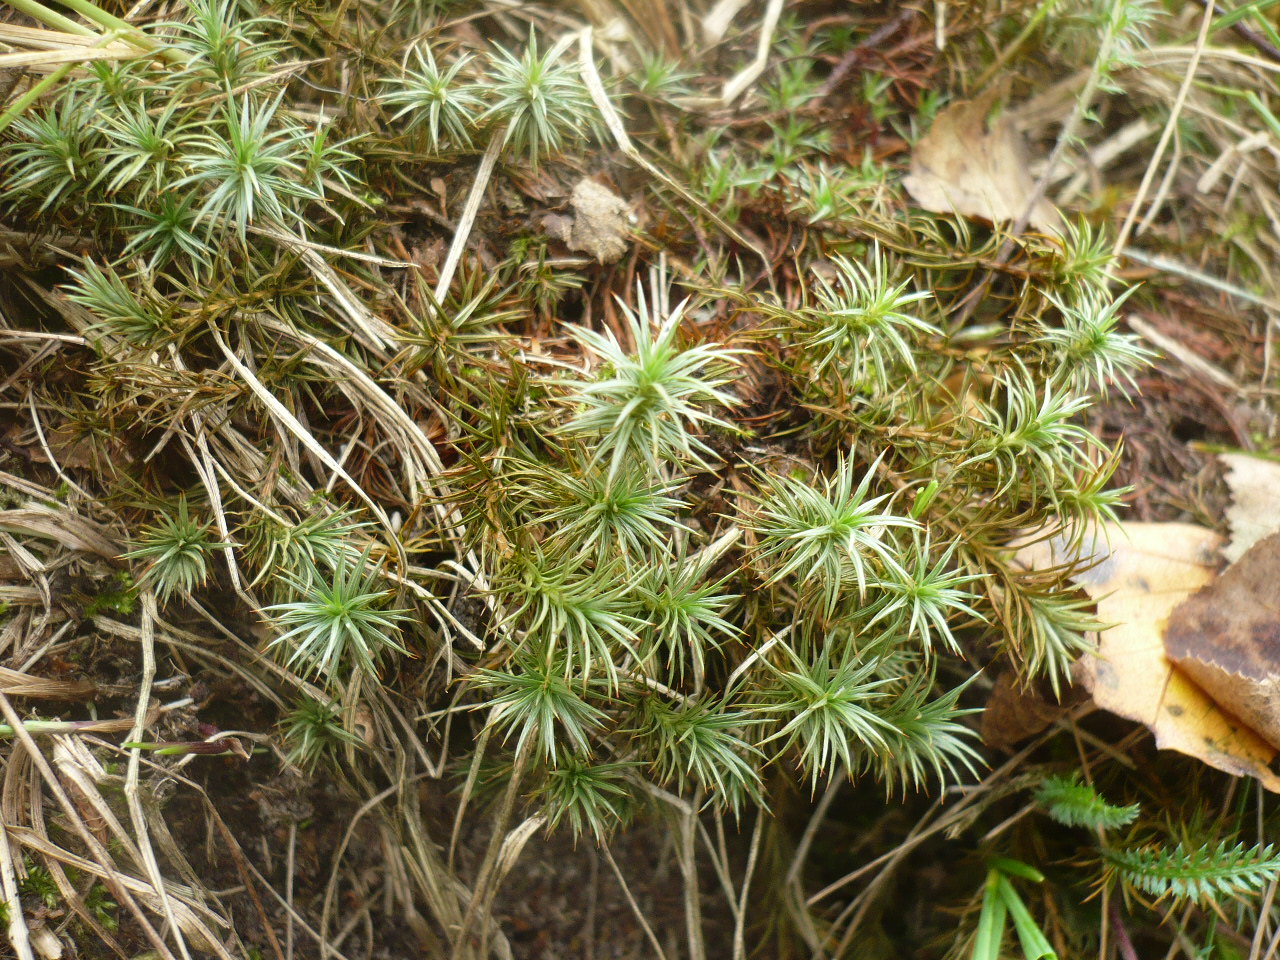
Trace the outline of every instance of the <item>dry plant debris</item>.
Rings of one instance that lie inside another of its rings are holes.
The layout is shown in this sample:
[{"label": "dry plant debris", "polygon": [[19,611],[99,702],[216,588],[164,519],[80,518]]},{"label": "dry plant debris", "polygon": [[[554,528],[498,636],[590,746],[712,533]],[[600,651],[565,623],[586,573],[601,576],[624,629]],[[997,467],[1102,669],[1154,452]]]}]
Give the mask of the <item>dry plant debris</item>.
[{"label": "dry plant debris", "polygon": [[614,263],[624,255],[628,247],[627,238],[631,229],[628,204],[606,187],[591,179],[585,177],[575,185],[569,201],[573,216],[551,214],[544,218],[543,225],[548,234],[564,242],[570,250],[584,252],[601,264]]},{"label": "dry plant debris", "polygon": [[915,201],[927,210],[979,218],[995,224],[1012,224],[1029,212],[1028,225],[1047,233],[1060,225],[1060,217],[1049,202],[1035,197],[1036,181],[1031,171],[1030,156],[1022,136],[1008,113],[997,106],[997,90],[993,90],[975,100],[952,103],[938,114],[928,132],[918,141],[912,153],[910,171],[902,183]]},{"label": "dry plant debris", "polygon": [[[1280,923],[1274,748],[1210,701],[1161,646],[1176,604],[1207,584],[1186,650],[1214,663],[1206,617],[1272,568],[1252,553],[1216,582],[1220,486],[1208,448],[1276,449],[1274,322],[1280,279],[1274,8],[1265,3],[1186,5],[1132,0],[903,4],[817,0],[408,0],[320,5],[276,0],[174,0],[163,5],[3,0],[0,13],[0,902],[16,957],[312,960],[418,956],[456,960],[746,960],[1267,955]],[[1112,529],[1113,556],[1092,572],[1066,560],[1092,554],[1098,528]],[[1027,530],[1042,552],[1020,564],[1009,542]],[[1236,504],[1262,536],[1275,512]],[[1120,526],[1122,513],[1194,526]],[[1106,711],[1074,699],[1083,676]]]},{"label": "dry plant debris", "polygon": [[1165,650],[1172,661],[1218,702],[1273,745],[1280,745],[1280,534],[1271,534],[1252,546],[1224,572],[1178,605],[1170,614],[1164,634]]},{"label": "dry plant debris", "polygon": [[[1096,658],[1081,658],[1074,675],[1099,707],[1149,726],[1160,747],[1178,750],[1235,775],[1251,776],[1271,790],[1280,789],[1280,781],[1268,767],[1280,743],[1280,538],[1274,528],[1280,520],[1280,473],[1272,462],[1241,454],[1221,454],[1233,500],[1226,514],[1233,534],[1228,542],[1210,530],[1194,526],[1128,523],[1101,528],[1081,555],[1069,558],[1061,542],[1045,542],[1021,549],[1017,555],[1030,566],[1051,566],[1075,559],[1088,566],[1073,577],[1098,603],[1098,615],[1106,624]],[[1232,560],[1220,574],[1217,554]]]},{"label": "dry plant debris", "polygon": [[[1073,674],[1099,707],[1149,727],[1159,748],[1179,751],[1236,776],[1254,777],[1270,790],[1280,792],[1280,778],[1268,768],[1277,751],[1260,732],[1243,723],[1235,713],[1236,698],[1215,700],[1196,683],[1197,677],[1173,648],[1166,652],[1167,633],[1183,602],[1215,580],[1222,538],[1211,530],[1188,524],[1125,523],[1098,529],[1081,554],[1087,567],[1073,577],[1097,603],[1098,618],[1109,626],[1101,634],[1096,655],[1080,658]],[[1076,560],[1061,543],[1045,542],[1020,549],[1018,556],[1032,567],[1050,567]]]},{"label": "dry plant debris", "polygon": [[1240,453],[1218,454],[1218,459],[1226,469],[1226,482],[1230,492],[1231,502],[1225,514],[1230,533],[1229,542],[1222,548],[1222,555],[1231,563],[1236,563],[1256,544],[1273,534],[1280,533],[1280,462]]},{"label": "dry plant debris", "polygon": [[[1039,735],[1052,724],[1065,718],[1070,711],[1070,707],[1063,703],[1048,690],[1029,688],[1011,671],[1005,671],[997,678],[983,707],[981,731],[983,742],[989,747],[1010,752],[1019,744]],[[1064,699],[1073,691],[1062,691]]]}]

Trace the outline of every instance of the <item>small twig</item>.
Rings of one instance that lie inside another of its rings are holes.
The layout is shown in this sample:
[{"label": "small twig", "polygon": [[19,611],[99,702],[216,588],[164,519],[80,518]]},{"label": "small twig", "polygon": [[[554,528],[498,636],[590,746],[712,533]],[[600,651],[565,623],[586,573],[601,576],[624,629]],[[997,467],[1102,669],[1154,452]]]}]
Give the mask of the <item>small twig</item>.
[{"label": "small twig", "polygon": [[89,342],[83,337],[78,335],[24,330],[6,330],[0,332],[0,337],[7,339],[25,339],[46,340],[64,342],[79,346],[85,346]]},{"label": "small twig", "polygon": [[485,725],[476,738],[471,761],[469,765],[467,777],[460,791],[451,832],[446,861],[446,868],[451,874],[454,870],[455,858],[458,840],[461,836],[466,811],[480,773],[480,764],[486,750],[492,730],[491,726]]},{"label": "small twig", "polygon": [[337,953],[328,946],[327,931],[335,900],[342,860],[354,836],[356,828],[365,816],[379,805],[400,791],[409,787],[427,775],[419,774],[408,783],[396,783],[371,797],[352,815],[334,856],[322,906],[318,935],[322,954]]},{"label": "small twig", "polygon": [[407,269],[417,266],[413,262],[388,258],[358,251],[340,248],[315,242],[274,228],[250,225],[248,231],[286,244],[291,247],[307,249],[313,252],[326,253],[336,258],[343,258],[394,269]]},{"label": "small twig", "polygon": [[1038,802],[1033,800],[988,830],[978,841],[980,845],[985,845],[1038,808]]},{"label": "small twig", "polygon": [[[312,60],[291,62],[265,75],[255,77],[229,90],[225,88],[202,99],[184,105],[190,109],[216,104],[233,98],[258,87],[269,85],[302,72],[309,66],[325,62],[326,58]],[[161,114],[168,107],[168,103],[148,109],[147,114],[153,116]]]},{"label": "small twig", "polygon": [[1277,929],[1269,943],[1267,949],[1261,960],[1274,960],[1280,947],[1280,929]]},{"label": "small twig", "polygon": [[[1259,33],[1238,19],[1231,25],[1232,31],[1268,58],[1280,64],[1280,49]],[[1214,10],[1219,14],[1224,16],[1230,13],[1213,3]],[[1208,8],[1211,4],[1206,0],[1195,0],[1199,4]]]},{"label": "small twig", "polygon": [[750,0],[719,0],[702,18],[702,31],[705,42],[712,45],[718,44],[725,36],[733,19],[747,4]]},{"label": "small twig", "polygon": [[54,86],[69,74],[76,65],[75,63],[66,63],[34,84],[22,95],[11,102],[0,116],[0,132],[4,131],[16,118],[23,115],[25,111],[49,89]]},{"label": "small twig", "polygon": [[[1040,735],[1011,757],[970,790],[937,822],[922,830],[915,831],[895,849],[882,854],[860,867],[827,885],[807,899],[806,906],[811,907],[884,863],[897,860],[932,836],[945,830],[968,815],[968,808],[982,792],[1020,766],[1026,758],[1060,732],[1056,727]],[[1094,709],[1091,703],[1076,710]]]}]

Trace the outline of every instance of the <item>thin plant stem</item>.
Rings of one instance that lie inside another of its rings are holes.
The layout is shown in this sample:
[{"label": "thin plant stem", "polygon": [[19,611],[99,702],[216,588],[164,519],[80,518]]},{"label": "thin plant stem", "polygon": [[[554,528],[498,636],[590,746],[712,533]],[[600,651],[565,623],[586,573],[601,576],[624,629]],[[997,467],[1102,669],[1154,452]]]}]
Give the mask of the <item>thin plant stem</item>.
[{"label": "thin plant stem", "polygon": [[973,83],[969,89],[980,92],[1021,47],[1044,20],[1057,4],[1057,0],[1047,0],[1038,4],[1034,12],[1017,36],[1007,43],[1002,45],[996,58]]},{"label": "thin plant stem", "polygon": [[748,900],[751,882],[758,858],[766,813],[762,809],[757,815],[756,822],[752,835],[747,864],[744,873],[733,937],[734,960],[746,960],[745,940],[745,934]]},{"label": "thin plant stem", "polygon": [[1043,170],[1026,202],[1023,211],[1012,225],[991,266],[985,273],[983,279],[964,299],[955,322],[957,327],[962,326],[972,315],[982,301],[994,278],[994,271],[1008,262],[1017,247],[1016,239],[1025,229],[1037,207],[1046,195],[1056,169],[1068,146],[1076,140],[1078,131],[1100,86],[1110,58],[1115,39],[1114,23],[1119,6],[1127,0],[1113,0],[1108,15],[1108,25],[1093,68],[1089,73],[1083,88],[1076,100],[1071,113],[1061,129]]},{"label": "thin plant stem", "polygon": [[87,37],[96,35],[96,31],[53,10],[34,0],[7,0],[10,6],[22,13],[52,28],[77,35]]},{"label": "thin plant stem", "polygon": [[0,115],[0,134],[5,130],[34,103],[49,90],[63,80],[77,64],[73,62],[69,62],[62,65],[36,82],[26,91],[12,102]]},{"label": "thin plant stem", "polygon": [[667,960],[661,944],[631,891],[607,844],[602,844],[601,850],[614,873],[627,901],[652,947],[657,960]]},{"label": "thin plant stem", "polygon": [[696,852],[696,806],[680,813],[680,823],[678,847],[680,864],[684,878],[686,928],[690,960],[705,960],[705,947],[702,928],[701,899]]},{"label": "thin plant stem", "polygon": [[[464,960],[473,953],[468,949],[472,938],[471,930],[477,919],[486,909],[492,897],[491,890],[500,879],[499,859],[507,834],[507,826],[513,814],[520,784],[532,750],[531,741],[521,749],[514,760],[509,782],[494,818],[492,833],[461,925],[455,937],[452,955],[453,960]],[[489,923],[485,920],[480,935],[480,943],[473,955],[476,960],[482,960],[487,954]]]},{"label": "thin plant stem", "polygon": [[[1133,199],[1113,247],[1113,256],[1117,256],[1124,250],[1162,158],[1175,131],[1198,68],[1214,18],[1215,5],[1210,3],[1206,7],[1199,34],[1181,84],[1158,143],[1145,171],[1137,193]],[[1154,203],[1147,220],[1155,211]],[[1145,221],[1139,233],[1147,226]]]},{"label": "thin plant stem", "polygon": [[[60,0],[64,5],[107,30],[113,30],[129,36],[131,40],[135,40],[146,49],[154,49],[155,41],[143,34],[138,28],[126,21],[109,13],[96,5],[85,0]],[[20,2],[41,6],[33,0],[20,0]]]}]

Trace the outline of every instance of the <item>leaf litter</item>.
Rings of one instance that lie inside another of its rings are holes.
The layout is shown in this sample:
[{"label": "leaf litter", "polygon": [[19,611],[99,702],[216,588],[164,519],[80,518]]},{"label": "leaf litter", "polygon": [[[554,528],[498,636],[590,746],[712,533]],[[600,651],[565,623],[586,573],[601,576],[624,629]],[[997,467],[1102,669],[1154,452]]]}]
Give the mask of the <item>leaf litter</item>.
[{"label": "leaf litter", "polygon": [[[1178,664],[1165,653],[1165,630],[1174,612],[1184,600],[1215,580],[1223,537],[1204,527],[1181,523],[1128,523],[1103,526],[1078,554],[1089,566],[1072,577],[1097,604],[1099,619],[1113,626],[1101,633],[1096,656],[1086,656],[1077,662],[1073,679],[1091,693],[1098,707],[1149,727],[1159,748],[1179,751],[1232,775],[1256,777],[1269,791],[1280,792],[1280,778],[1268,768],[1278,751],[1270,742],[1219,704]],[[1027,567],[1043,569],[1076,559],[1060,541],[1049,540],[1018,550],[1018,557]]]},{"label": "leaf litter", "polygon": [[[1101,634],[1097,656],[1080,659],[1074,677],[1104,710],[1145,724],[1155,735],[1158,747],[1184,752],[1228,773],[1257,777],[1269,790],[1280,791],[1280,780],[1268,767],[1280,747],[1280,529],[1280,464],[1247,454],[1220,454],[1233,500],[1226,512],[1229,539],[1197,525],[1124,523],[1100,529],[1091,546],[1079,553],[1095,562],[1073,578],[1097,602],[1099,619],[1115,625]],[[1068,561],[1061,544],[1050,541],[1021,549],[1018,557],[1029,566],[1042,567]],[[1217,556],[1225,557],[1231,564],[1219,574]]]},{"label": "leaf litter", "polygon": [[1055,208],[1042,198],[1032,205],[1036,181],[1029,169],[1029,155],[1022,138],[1008,112],[997,112],[996,99],[998,91],[994,89],[977,98],[951,105],[939,113],[930,130],[920,139],[912,156],[910,173],[902,182],[913,199],[930,212],[961,214],[998,224],[1016,222],[1030,206],[1029,225],[1041,231],[1053,230],[1060,222]]},{"label": "leaf litter", "polygon": [[1231,493],[1232,502],[1225,514],[1232,537],[1221,553],[1229,562],[1236,563],[1254,545],[1269,535],[1280,532],[1280,463],[1247,454],[1226,453],[1218,455],[1219,460],[1227,470],[1226,481]]},{"label": "leaf litter", "polygon": [[601,264],[617,262],[625,253],[628,247],[627,237],[630,231],[628,203],[606,187],[585,177],[574,186],[569,203],[573,215],[569,217],[552,213],[543,219],[543,227],[549,235],[564,242],[570,250],[587,253]]},{"label": "leaf litter", "polygon": [[1280,745],[1280,586],[1280,534],[1273,534],[1258,542],[1222,574],[1177,606],[1170,615],[1163,640],[1170,659],[1220,704],[1230,710],[1273,745]]}]

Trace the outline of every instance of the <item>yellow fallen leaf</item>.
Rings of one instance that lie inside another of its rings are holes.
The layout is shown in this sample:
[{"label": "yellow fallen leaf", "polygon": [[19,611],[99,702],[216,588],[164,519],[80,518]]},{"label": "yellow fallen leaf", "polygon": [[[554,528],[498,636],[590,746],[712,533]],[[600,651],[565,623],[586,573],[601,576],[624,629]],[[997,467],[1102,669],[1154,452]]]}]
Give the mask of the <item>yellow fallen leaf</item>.
[{"label": "yellow fallen leaf", "polygon": [[[1280,779],[1267,767],[1278,751],[1250,728],[1222,709],[1165,655],[1164,632],[1173,609],[1214,578],[1222,538],[1213,531],[1194,525],[1128,523],[1104,527],[1083,555],[1106,558],[1075,579],[1097,604],[1099,620],[1115,625],[1101,634],[1097,656],[1081,658],[1074,671],[1075,680],[1089,690],[1099,707],[1147,726],[1155,736],[1157,747],[1185,753],[1229,774],[1258,778],[1265,788],[1280,794]],[[1048,568],[1069,559],[1052,540],[1019,549],[1017,559],[1030,568]]]},{"label": "yellow fallen leaf", "polygon": [[[928,211],[976,217],[995,223],[1016,222],[1030,206],[1035,188],[1022,138],[1007,114],[991,117],[996,90],[977,99],[953,104],[939,113],[929,131],[917,143],[912,156],[911,169],[903,184],[914,200]],[[1032,208],[1028,224],[1042,231],[1053,229],[1061,222],[1053,206],[1041,198]]]}]

